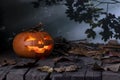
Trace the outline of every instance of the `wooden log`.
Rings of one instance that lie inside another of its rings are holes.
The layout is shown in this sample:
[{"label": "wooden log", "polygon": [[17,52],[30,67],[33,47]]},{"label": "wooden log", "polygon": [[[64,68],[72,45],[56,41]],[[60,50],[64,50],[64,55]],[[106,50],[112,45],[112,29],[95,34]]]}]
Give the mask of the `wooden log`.
[{"label": "wooden log", "polygon": [[[27,59],[21,58],[19,62],[16,64],[16,68],[12,68],[9,72],[6,77],[6,80],[24,80],[24,75],[26,74],[30,67],[24,67],[26,68],[23,67],[22,69],[22,65],[25,64],[29,63],[30,62],[35,63],[35,60],[31,59]],[[18,68],[18,66],[19,66],[19,67]],[[21,67],[20,68],[20,66],[21,66]]]},{"label": "wooden log", "polygon": [[26,75],[25,76],[25,80],[44,80],[48,78],[49,78],[49,74],[51,73],[45,72],[44,72],[37,70],[37,67],[39,66],[43,67],[41,66],[47,66],[54,67],[54,61],[51,59],[48,59],[44,60],[40,60],[35,64],[38,64],[38,66],[35,67],[30,69]]}]

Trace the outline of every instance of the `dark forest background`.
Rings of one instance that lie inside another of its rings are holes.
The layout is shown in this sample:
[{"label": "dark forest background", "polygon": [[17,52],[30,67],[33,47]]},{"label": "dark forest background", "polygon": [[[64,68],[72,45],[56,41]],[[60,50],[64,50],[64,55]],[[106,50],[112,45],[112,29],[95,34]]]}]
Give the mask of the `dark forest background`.
[{"label": "dark forest background", "polygon": [[[80,24],[74,21],[69,20],[69,19],[65,13],[65,12],[67,8],[66,6],[62,4],[49,6],[43,5],[40,6],[42,7],[36,8],[35,9],[31,3],[32,1],[36,1],[34,0],[1,0],[0,3],[0,41],[1,49],[9,49],[11,46],[12,41],[15,35],[25,29],[33,26],[40,22],[43,22],[41,23],[45,24],[45,30],[50,33],[53,37],[60,36],[62,36],[70,40],[87,39],[91,42],[93,42],[98,43],[96,42],[102,43],[105,41],[101,40],[101,36],[97,34],[96,38],[94,39],[90,38],[88,39],[85,33],[84,33],[87,28],[89,28],[89,25],[83,22],[81,23]],[[119,5],[120,4],[115,4],[117,5],[110,5],[109,7],[109,11],[117,15],[115,16],[120,16]],[[101,4],[103,5],[98,6],[106,9],[106,5],[105,4]],[[96,28],[95,30],[96,32],[100,32],[101,30],[100,28]]]}]

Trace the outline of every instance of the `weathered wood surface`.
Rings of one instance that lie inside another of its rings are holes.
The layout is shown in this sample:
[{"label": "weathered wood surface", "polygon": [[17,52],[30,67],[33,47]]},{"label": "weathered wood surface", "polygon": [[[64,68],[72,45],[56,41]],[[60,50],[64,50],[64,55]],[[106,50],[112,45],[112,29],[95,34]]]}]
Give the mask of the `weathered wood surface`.
[{"label": "weathered wood surface", "polygon": [[61,73],[53,72],[50,77],[51,79],[52,80],[84,80],[84,76],[86,71],[86,69],[82,69],[84,68],[77,70],[79,71],[71,72],[65,72]]},{"label": "weathered wood surface", "polygon": [[[18,67],[17,69],[17,66],[22,66],[20,65],[27,64],[29,62],[33,62],[34,64],[35,60],[31,59],[25,59],[21,58],[19,62],[10,70],[6,76],[6,80],[24,80],[24,77],[27,72],[28,71],[30,67],[20,68]],[[16,66],[16,67],[15,68],[15,66]]]},{"label": "weathered wood surface", "polygon": [[0,67],[0,80],[5,80],[7,75],[9,71],[12,67],[13,66],[7,66],[3,67]]},{"label": "weathered wood surface", "polygon": [[[119,71],[117,72],[107,71],[103,71],[102,74],[102,80],[108,80],[106,79],[113,80],[120,80],[120,72]],[[103,66],[107,66],[112,64],[104,63]],[[115,68],[114,67],[114,69],[115,69]]]},{"label": "weathered wood surface", "polygon": [[85,76],[85,80],[102,80],[101,72],[89,70],[88,69]]},{"label": "weathered wood surface", "polygon": [[39,60],[36,64],[37,66],[33,68],[31,68],[25,76],[25,80],[44,80],[49,77],[49,74],[51,73],[43,72],[42,72],[36,69],[41,66],[47,66],[54,67],[54,61],[51,59],[46,59],[44,60]]},{"label": "weathered wood surface", "polygon": [[[91,68],[91,64],[95,63],[96,61],[99,64],[101,64],[101,62],[93,60],[92,58],[84,57],[73,57],[71,58],[75,61],[71,62],[58,62],[56,65],[53,60],[54,59],[50,59],[40,60],[36,62],[36,60],[30,59],[25,59],[21,58],[19,59],[17,64],[15,65],[6,66],[0,67],[0,80],[120,80],[120,73],[114,73],[110,71],[102,71],[104,72],[97,71],[93,71]],[[60,73],[54,72],[50,73],[44,72],[37,70],[37,67],[47,65],[53,67],[57,67],[66,65],[73,64],[73,63],[78,65],[79,66],[83,67],[78,70],[73,72],[66,72]],[[31,62],[32,60],[35,66],[31,67],[17,68],[13,67],[19,64],[30,62]]]},{"label": "weathered wood surface", "polygon": [[84,65],[86,68],[87,69],[85,74],[84,77],[85,77],[84,80],[101,80],[102,78],[101,74],[102,75],[101,73],[103,72],[97,71],[92,70],[93,64],[97,63],[97,64],[101,65],[102,63],[100,61],[96,60],[92,59],[94,58],[86,57],[82,57],[81,59],[83,60],[85,65]]},{"label": "weathered wood surface", "polygon": [[[0,80],[6,80],[6,77],[9,72],[12,69],[13,65],[8,65],[8,66],[5,66],[5,65],[4,66],[0,66]],[[0,62],[4,61],[5,59],[10,59],[10,57],[7,56],[0,55]],[[12,56],[13,57],[13,56]],[[14,58],[13,58],[14,59]],[[7,64],[6,64],[7,65]]]},{"label": "weathered wood surface", "polygon": [[104,71],[106,72],[102,72],[102,80],[120,80],[120,73],[116,73],[108,71]]},{"label": "weathered wood surface", "polygon": [[78,71],[72,72],[67,72],[59,73],[55,73],[55,72],[51,74],[51,79],[54,80],[85,80],[85,76],[87,69],[88,68],[84,66],[88,63],[85,64],[84,61],[85,63],[84,58],[77,58],[79,57],[75,58],[74,57],[72,59],[75,61],[71,62],[63,62],[57,63],[56,67],[57,66],[62,66],[70,64],[75,64],[80,67],[82,67],[77,70]]}]

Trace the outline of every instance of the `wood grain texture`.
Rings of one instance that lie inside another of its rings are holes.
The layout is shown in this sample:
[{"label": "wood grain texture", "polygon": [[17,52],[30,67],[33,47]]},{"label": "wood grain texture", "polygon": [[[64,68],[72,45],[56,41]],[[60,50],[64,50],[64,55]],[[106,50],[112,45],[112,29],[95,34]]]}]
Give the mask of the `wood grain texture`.
[{"label": "wood grain texture", "polygon": [[[27,68],[12,68],[9,72],[6,77],[6,80],[24,80],[24,76],[29,69],[29,67],[25,67]],[[21,57],[20,61],[15,65],[19,65],[26,64],[29,62],[35,62],[35,60],[31,59],[22,59]]]},{"label": "wood grain texture", "polygon": [[4,80],[5,79],[7,74],[8,74],[9,70],[14,66],[6,66],[4,67],[0,67],[0,80]]},{"label": "wood grain texture", "polygon": [[120,80],[120,73],[116,73],[108,71],[104,71],[102,74],[102,80]]},{"label": "wood grain texture", "polygon": [[43,60],[39,60],[36,64],[38,65],[35,67],[30,69],[29,71],[25,76],[25,80],[44,80],[48,77],[50,73],[44,72],[37,70],[37,67],[40,66],[47,66],[54,67],[54,61],[51,59],[47,59]]}]

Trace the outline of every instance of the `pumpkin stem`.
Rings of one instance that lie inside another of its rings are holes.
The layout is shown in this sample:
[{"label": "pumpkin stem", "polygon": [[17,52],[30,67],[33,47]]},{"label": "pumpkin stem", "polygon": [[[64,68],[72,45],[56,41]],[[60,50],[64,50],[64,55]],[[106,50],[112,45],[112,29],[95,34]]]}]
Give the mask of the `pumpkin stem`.
[{"label": "pumpkin stem", "polygon": [[35,30],[40,31],[44,31],[44,27],[43,29],[44,25],[45,24],[42,24],[41,22],[39,23],[34,27],[32,28]]},{"label": "pumpkin stem", "polygon": [[38,31],[42,32],[40,31],[44,31],[44,27],[43,29],[44,26],[41,22],[39,23],[33,27],[32,27],[28,29],[22,30],[25,31],[34,32]]}]

